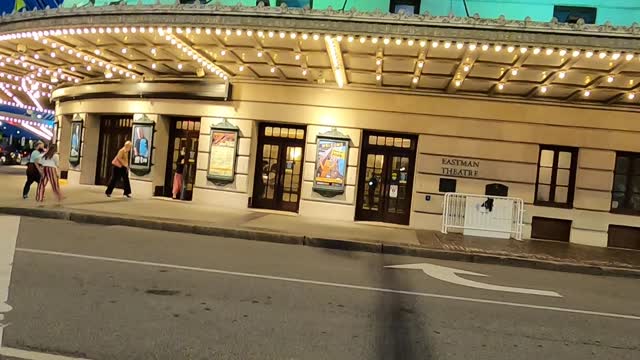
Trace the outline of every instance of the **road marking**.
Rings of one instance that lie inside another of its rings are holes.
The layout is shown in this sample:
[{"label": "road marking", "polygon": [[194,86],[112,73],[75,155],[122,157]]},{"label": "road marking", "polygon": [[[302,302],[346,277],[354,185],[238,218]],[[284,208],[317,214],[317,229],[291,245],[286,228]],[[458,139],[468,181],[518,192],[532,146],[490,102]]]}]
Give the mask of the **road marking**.
[{"label": "road marking", "polygon": [[149,266],[165,268],[218,274],[263,279],[341,288],[407,295],[429,298],[452,300],[467,302],[507,306],[532,309],[545,310],[568,313],[624,319],[633,320],[640,320],[640,316],[566,308],[519,303],[455,296],[409,291],[389,289],[365,286],[309,280],[303,279],[230,271],[169,264],[104,257],[43,250],[23,248],[17,248],[16,251],[27,253],[49,255],[119,263]]},{"label": "road marking", "polygon": [[464,286],[486,290],[516,293],[554,297],[562,297],[558,292],[524,288],[508,287],[483,283],[470,280],[460,277],[456,274],[486,277],[488,275],[453,268],[425,263],[419,263],[417,264],[398,265],[390,266],[385,266],[386,268],[403,269],[416,269],[421,270],[427,275],[442,281]]},{"label": "road marking", "polygon": [[11,306],[7,304],[8,299],[11,275],[16,244],[19,228],[20,218],[13,216],[0,216],[0,229],[2,229],[2,236],[0,236],[0,347],[2,344],[3,332],[6,325],[4,322],[4,314],[12,310]]},{"label": "road marking", "polygon": [[3,347],[0,350],[0,355],[22,359],[27,360],[87,360],[89,359],[63,356],[23,350],[13,348]]}]

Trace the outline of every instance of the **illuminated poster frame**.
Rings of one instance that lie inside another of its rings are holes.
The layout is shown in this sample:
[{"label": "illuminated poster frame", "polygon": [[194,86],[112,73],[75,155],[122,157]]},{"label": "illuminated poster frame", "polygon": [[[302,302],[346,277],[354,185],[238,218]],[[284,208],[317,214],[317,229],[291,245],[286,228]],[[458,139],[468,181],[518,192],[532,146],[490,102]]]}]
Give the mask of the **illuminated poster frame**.
[{"label": "illuminated poster frame", "polygon": [[81,161],[82,140],[83,132],[83,121],[80,117],[75,117],[71,123],[71,134],[70,141],[69,160],[69,164],[74,167],[78,166]]},{"label": "illuminated poster frame", "polygon": [[235,173],[240,132],[238,127],[228,122],[225,118],[223,121],[212,126],[210,130],[209,155],[207,166],[207,179],[215,183],[232,183],[235,179]]},{"label": "illuminated poster frame", "polygon": [[155,132],[155,123],[146,116],[143,116],[142,118],[133,122],[132,127],[132,145],[130,167],[132,173],[138,176],[143,176],[150,173],[152,164],[152,157],[154,148],[153,143]]},{"label": "illuminated poster frame", "polygon": [[318,135],[316,142],[316,152],[313,187],[313,191],[325,197],[332,197],[345,193],[348,164],[348,158],[351,140],[348,136],[333,129],[332,131]]}]

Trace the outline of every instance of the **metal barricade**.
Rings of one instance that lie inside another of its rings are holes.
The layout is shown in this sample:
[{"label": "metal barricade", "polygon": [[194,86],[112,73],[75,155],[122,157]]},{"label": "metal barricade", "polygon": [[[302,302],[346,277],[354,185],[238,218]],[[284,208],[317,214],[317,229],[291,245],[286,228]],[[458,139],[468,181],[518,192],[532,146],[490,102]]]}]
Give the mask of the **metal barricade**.
[{"label": "metal barricade", "polygon": [[446,234],[452,229],[462,229],[470,232],[474,231],[478,233],[497,233],[506,234],[518,240],[522,240],[524,212],[524,201],[518,198],[482,195],[467,194],[457,193],[445,193],[443,208],[442,232]]}]

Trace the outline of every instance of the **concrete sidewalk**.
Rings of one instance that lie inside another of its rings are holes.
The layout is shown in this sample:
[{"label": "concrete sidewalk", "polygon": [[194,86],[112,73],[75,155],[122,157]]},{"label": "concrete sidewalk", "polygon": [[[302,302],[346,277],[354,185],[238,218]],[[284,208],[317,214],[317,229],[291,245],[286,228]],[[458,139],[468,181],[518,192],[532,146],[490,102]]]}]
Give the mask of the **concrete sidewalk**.
[{"label": "concrete sidewalk", "polygon": [[[304,245],[347,250],[355,250],[475,262],[492,263],[562,271],[640,277],[640,252],[545,241],[522,241],[465,237],[459,234],[444,235],[438,232],[412,229],[404,227],[336,221],[329,223],[301,216],[248,209],[244,210],[224,209],[223,203],[218,210],[196,204],[165,199],[126,199],[119,196],[117,191],[111,199],[104,196],[104,187],[82,186],[62,186],[66,199],[58,204],[48,193],[49,199],[43,204],[37,204],[34,199],[23,200],[20,195],[24,179],[24,169],[17,167],[0,169],[0,180],[3,190],[0,194],[0,213],[28,216],[64,219],[78,222],[139,227],[226,237]],[[30,195],[35,196],[35,185]]]}]

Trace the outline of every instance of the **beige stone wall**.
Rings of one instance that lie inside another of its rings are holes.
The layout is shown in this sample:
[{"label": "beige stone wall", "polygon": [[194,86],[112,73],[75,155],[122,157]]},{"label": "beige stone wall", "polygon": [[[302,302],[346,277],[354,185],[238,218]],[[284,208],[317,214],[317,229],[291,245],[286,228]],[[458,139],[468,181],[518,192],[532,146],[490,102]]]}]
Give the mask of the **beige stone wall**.
[{"label": "beige stone wall", "polygon": [[201,121],[198,155],[197,164],[198,168],[193,196],[193,202],[217,204],[232,208],[247,208],[248,200],[252,188],[250,179],[253,175],[250,165],[252,156],[256,152],[252,147],[252,138],[256,132],[253,120],[227,118],[227,121],[239,129],[239,136],[236,160],[235,181],[228,183],[215,183],[206,178],[208,168],[212,127],[223,122],[225,118],[213,117],[203,117]]},{"label": "beige stone wall", "polygon": [[[636,111],[600,107],[551,105],[535,102],[457,97],[413,95],[403,92],[321,89],[311,86],[300,86],[238,83],[233,86],[232,102],[204,102],[177,100],[108,99],[75,101],[61,104],[58,109],[60,114],[116,112],[198,116],[203,118],[194,201],[213,203],[224,202],[226,206],[246,208],[252,189],[253,170],[255,166],[256,126],[260,121],[307,124],[307,138],[300,215],[351,220],[354,216],[361,131],[365,129],[419,134],[411,223],[414,228],[440,229],[443,195],[438,191],[440,177],[457,178],[457,192],[484,193],[486,184],[499,183],[509,186],[509,194],[523,199],[526,204],[525,237],[531,234],[530,224],[533,215],[573,220],[572,242],[601,246],[606,245],[608,224],[638,226],[637,217],[609,214],[615,151],[640,152],[640,122]],[[580,147],[574,209],[559,209],[533,205],[540,144]],[[334,127],[352,137],[353,145],[349,158],[347,190],[343,196],[325,199],[312,191],[316,134]],[[208,158],[209,125],[225,117],[241,128],[236,181],[223,187],[205,180]],[[442,158],[455,158],[480,162],[473,176],[443,174]]]}]

